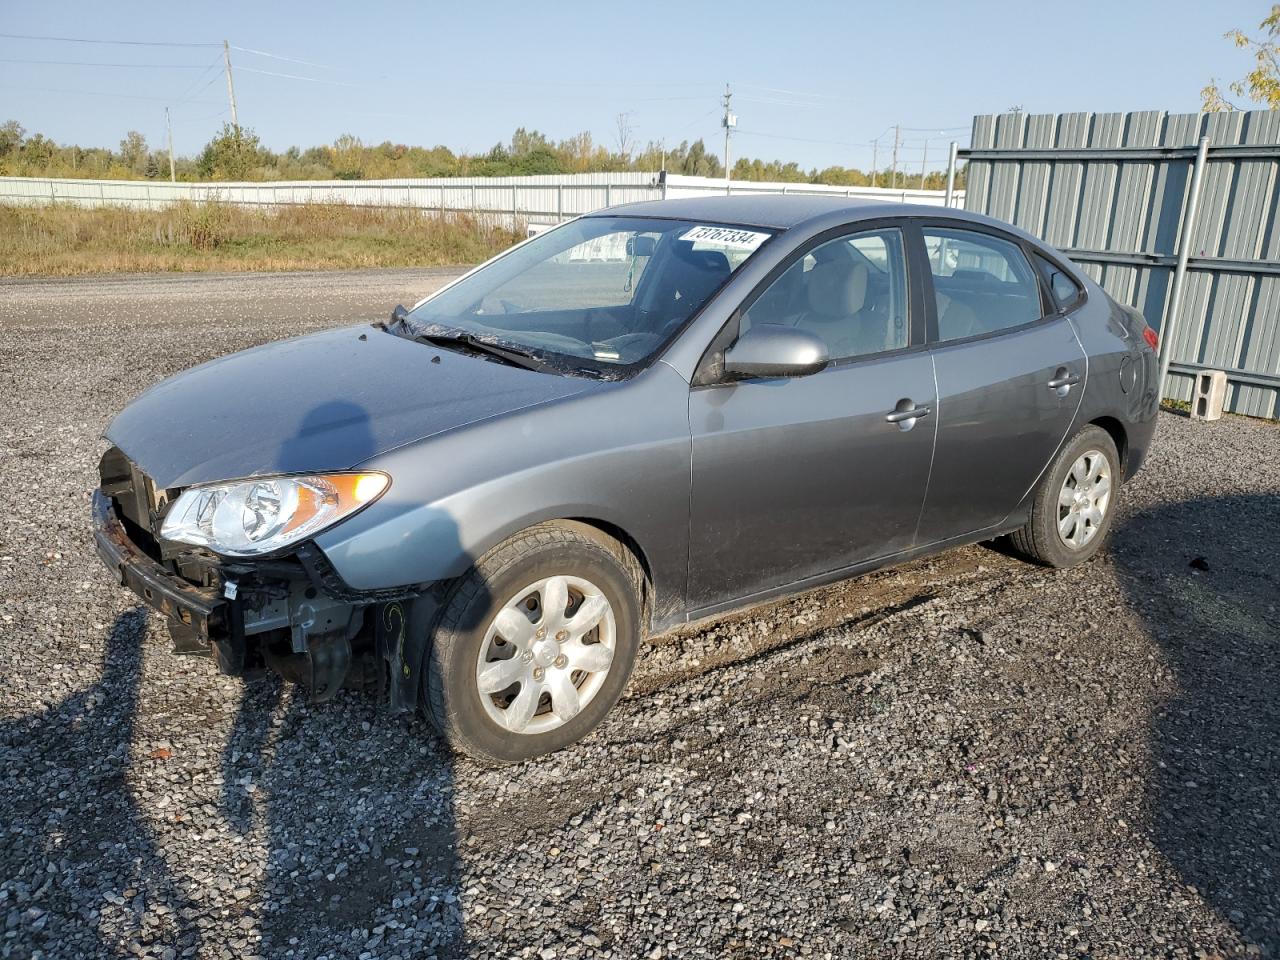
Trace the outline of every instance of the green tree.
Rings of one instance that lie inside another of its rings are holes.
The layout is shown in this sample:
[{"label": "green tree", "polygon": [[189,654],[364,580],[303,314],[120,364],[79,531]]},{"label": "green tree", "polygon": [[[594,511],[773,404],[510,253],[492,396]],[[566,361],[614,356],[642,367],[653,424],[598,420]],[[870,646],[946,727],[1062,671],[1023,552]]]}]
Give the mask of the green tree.
[{"label": "green tree", "polygon": [[56,143],[41,134],[37,133],[26,139],[21,148],[21,158],[24,164],[39,170],[45,172],[58,151]]},{"label": "green tree", "polygon": [[26,130],[17,120],[9,120],[0,126],[0,158],[16,153],[22,146]]},{"label": "green tree", "polygon": [[18,155],[21,149],[26,131],[17,120],[9,120],[0,126],[0,175],[11,175],[16,172]]},{"label": "green tree", "polygon": [[220,132],[203,148],[198,163],[200,175],[208,179],[229,180],[245,180],[258,164],[260,148],[259,138],[251,129],[224,123]]},{"label": "green tree", "polygon": [[684,140],[668,154],[667,169],[674,173],[699,176],[716,177],[724,177],[724,167],[718,157],[708,151],[704,141],[700,139],[691,144]]},{"label": "green tree", "polygon": [[339,179],[354,180],[361,179],[363,174],[365,147],[358,137],[348,133],[337,137],[332,148],[332,165],[334,176]]},{"label": "green tree", "polygon": [[120,141],[120,163],[135,173],[143,173],[148,153],[148,146],[144,135],[136,130],[127,131],[125,138]]},{"label": "green tree", "polygon": [[552,152],[552,145],[546,136],[536,130],[530,130],[520,127],[513,133],[508,151],[511,156],[517,158],[539,152]]},{"label": "green tree", "polygon": [[[1254,58],[1254,68],[1241,79],[1228,84],[1227,90],[1236,97],[1262,104],[1267,109],[1280,109],[1280,47],[1276,44],[1280,35],[1280,4],[1273,4],[1270,13],[1258,26],[1262,36],[1252,38],[1239,29],[1229,31],[1224,36],[1239,48],[1250,50]],[[1238,109],[1235,103],[1228,99],[1215,77],[1201,91],[1203,109],[1208,112],[1227,111]]]}]

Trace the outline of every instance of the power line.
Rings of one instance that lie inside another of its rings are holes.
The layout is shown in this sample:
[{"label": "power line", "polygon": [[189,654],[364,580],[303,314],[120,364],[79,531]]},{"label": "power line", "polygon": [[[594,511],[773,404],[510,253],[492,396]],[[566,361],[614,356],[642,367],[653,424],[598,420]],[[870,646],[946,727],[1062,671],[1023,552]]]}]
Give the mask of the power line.
[{"label": "power line", "polygon": [[754,131],[745,131],[739,130],[735,132],[743,135],[791,141],[854,147],[872,146],[873,141],[857,142],[823,139],[799,137],[766,133]]},{"label": "power line", "polygon": [[198,95],[208,89],[223,78],[220,73],[215,73],[202,86],[192,92],[181,97],[173,102],[174,106],[180,105],[184,103],[195,102],[217,102],[212,100],[200,101],[193,99]]},{"label": "power line", "polygon": [[127,63],[105,62],[49,60],[39,59],[7,58],[0,58],[0,63],[6,63],[71,66],[111,67],[155,69],[201,69],[198,64],[146,63]]},{"label": "power line", "polygon": [[[157,97],[108,93],[99,91],[71,90],[56,88],[38,87],[4,84],[0,88],[23,90],[47,93],[63,94],[77,96],[94,96],[158,102],[170,102],[168,97]],[[188,101],[202,103],[215,103],[219,101],[207,100],[201,101]]]},{"label": "power line", "polygon": [[96,39],[71,37],[36,35],[24,35],[4,33],[0,33],[0,38],[7,39],[42,41],[69,42],[92,44],[162,47],[185,47],[183,48],[218,46],[217,42],[176,42]]},{"label": "power line", "polygon": [[[792,97],[798,97],[844,103],[864,103],[856,98],[823,93],[808,92],[741,82],[739,86]],[[950,126],[901,127],[901,131],[939,133],[970,129],[971,124],[967,123]],[[764,103],[774,103],[791,106],[816,106],[821,104],[740,96],[741,99]],[[894,128],[892,124],[879,137],[881,138]]]},{"label": "power line", "polygon": [[242,47],[237,45],[230,45],[236,51],[277,60],[331,70],[347,70],[351,68],[343,68],[298,58],[289,57],[251,48]]},{"label": "power line", "polygon": [[641,103],[650,102],[665,102],[688,101],[704,101],[709,98],[704,95],[697,96],[659,97],[633,98],[633,102]]},{"label": "power line", "polygon": [[367,85],[291,74],[265,70],[241,65],[236,69],[242,72],[247,72],[269,76],[317,83],[350,87],[362,87]]},{"label": "power line", "polygon": [[676,134],[677,137],[685,137],[691,129],[701,124],[719,111],[718,106],[713,108],[700,116],[696,119],[682,127]]},{"label": "power line", "polygon": [[829,94],[806,92],[741,82],[740,86],[762,91],[790,96],[795,96],[844,102],[851,102],[852,99]]},{"label": "power line", "polygon": [[830,105],[813,101],[791,100],[778,98],[743,96],[738,95],[741,100],[757,103],[816,108],[829,108]]},{"label": "power line", "polygon": [[217,57],[214,61],[205,67],[204,72],[197,76],[176,100],[176,104],[180,104],[190,97],[208,88],[218,78],[215,72],[213,79],[207,82],[201,87],[197,88],[203,78],[211,72],[217,70],[222,64],[222,57]]},{"label": "power line", "polygon": [[[885,133],[870,141],[850,141],[827,139],[799,137],[754,131],[736,130],[740,134],[764,138],[862,148],[874,146],[885,137]],[[910,140],[904,139],[899,140],[900,149],[913,151],[925,149],[924,145],[939,139],[935,137]],[[892,132],[894,128],[890,126],[886,133]]]},{"label": "power line", "polygon": [[173,122],[180,125],[196,123],[218,118],[227,114],[229,110],[228,106],[223,106],[218,112],[197,117],[179,118]]}]

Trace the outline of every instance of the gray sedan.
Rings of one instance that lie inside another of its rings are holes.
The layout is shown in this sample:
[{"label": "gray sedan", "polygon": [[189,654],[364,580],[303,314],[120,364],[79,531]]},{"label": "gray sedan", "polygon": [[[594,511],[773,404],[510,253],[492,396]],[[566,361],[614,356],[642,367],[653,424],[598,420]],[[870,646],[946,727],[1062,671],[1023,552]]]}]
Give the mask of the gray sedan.
[{"label": "gray sedan", "polygon": [[226,673],[277,669],[323,701],[344,685],[365,687],[395,712],[424,708],[450,745],[491,762],[517,761],[567,746],[595,728],[622,693],[644,640],[678,625],[962,544],[1005,536],[1028,559],[1059,568],[1089,560],[1105,543],[1121,486],[1144,462],[1158,408],[1154,334],[1136,311],[1118,304],[1058,253],[1011,226],[960,211],[823,198],[773,196],[663,201],[616,207],[563,224],[506,252],[390,320],[265,345],[189,370],[144,392],[112,422],[93,509],[98,550],[119,579],[167,617],[176,650],[210,656]]}]

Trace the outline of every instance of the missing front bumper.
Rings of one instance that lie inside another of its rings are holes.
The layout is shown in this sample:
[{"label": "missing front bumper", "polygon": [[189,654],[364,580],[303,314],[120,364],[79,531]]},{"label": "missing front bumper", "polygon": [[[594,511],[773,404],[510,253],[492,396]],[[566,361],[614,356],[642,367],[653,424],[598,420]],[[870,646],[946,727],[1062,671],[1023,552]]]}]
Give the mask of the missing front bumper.
[{"label": "missing front bumper", "polygon": [[[305,685],[314,701],[328,700],[343,684],[375,689],[397,709],[416,700],[417,673],[402,662],[405,645],[402,614],[392,637],[380,626],[390,605],[399,613],[402,604],[386,602],[391,591],[365,596],[356,594],[333,576],[326,578],[322,555],[307,552],[298,563],[232,563],[219,567],[212,586],[200,586],[169,570],[131,540],[109,497],[95,490],[92,502],[93,535],[100,557],[121,584],[166,618],[175,653],[211,656],[223,673],[237,675],[268,667]],[[405,600],[416,591],[396,591]],[[376,608],[375,617],[364,616],[370,607]]]},{"label": "missing front bumper", "polygon": [[195,643],[199,637],[206,647],[213,639],[230,635],[232,626],[232,606],[213,588],[198,587],[170,572],[136,546],[129,538],[123,525],[115,514],[110,500],[99,491],[94,491],[92,503],[93,533],[98,553],[106,566],[114,572],[118,582],[129,589],[179,627],[181,633]]}]

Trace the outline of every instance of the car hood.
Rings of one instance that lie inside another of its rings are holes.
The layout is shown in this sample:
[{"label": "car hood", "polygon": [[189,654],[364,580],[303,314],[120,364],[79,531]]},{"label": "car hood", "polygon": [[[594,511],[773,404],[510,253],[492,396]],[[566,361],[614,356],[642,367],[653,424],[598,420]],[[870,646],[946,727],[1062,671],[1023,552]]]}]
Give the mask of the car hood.
[{"label": "car hood", "polygon": [[322,472],[347,469],[395,447],[457,427],[602,386],[599,382],[523,369],[430,346],[362,325],[271,343],[198,366],[159,383],[136,398],[110,425],[106,436],[163,489],[265,474]]}]

